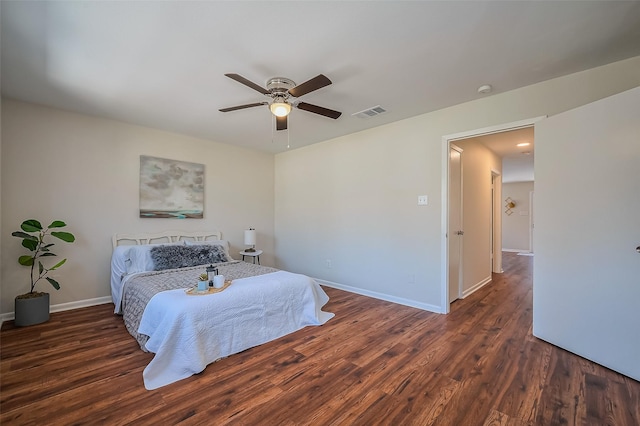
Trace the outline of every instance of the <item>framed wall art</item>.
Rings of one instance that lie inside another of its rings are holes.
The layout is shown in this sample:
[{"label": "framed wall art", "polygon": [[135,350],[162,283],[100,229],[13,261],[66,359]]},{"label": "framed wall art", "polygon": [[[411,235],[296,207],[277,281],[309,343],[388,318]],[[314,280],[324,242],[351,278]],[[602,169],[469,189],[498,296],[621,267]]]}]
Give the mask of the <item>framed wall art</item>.
[{"label": "framed wall art", "polygon": [[204,197],[204,165],[200,164],[160,158],[141,155],[140,160],[140,218],[177,218],[181,219],[192,218],[203,219]]}]

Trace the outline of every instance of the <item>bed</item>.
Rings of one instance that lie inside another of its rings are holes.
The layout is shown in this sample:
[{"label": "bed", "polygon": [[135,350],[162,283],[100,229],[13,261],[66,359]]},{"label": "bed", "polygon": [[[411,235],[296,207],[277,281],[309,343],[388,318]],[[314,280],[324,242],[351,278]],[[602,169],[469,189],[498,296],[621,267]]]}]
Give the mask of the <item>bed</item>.
[{"label": "bed", "polygon": [[[322,325],[334,315],[321,310],[329,298],[320,286],[310,277],[233,259],[229,254],[229,245],[219,232],[186,232],[168,231],[160,233],[136,234],[116,234],[113,238],[113,252],[111,262],[111,287],[115,313],[122,315],[127,330],[136,339],[142,350],[154,353],[154,357],[144,370],[143,379],[146,388],[152,390],[186,378],[203,371],[207,365],[220,359],[276,339],[310,325]],[[193,291],[199,275],[205,271],[207,266],[214,266],[229,284],[224,290],[201,293]]]}]

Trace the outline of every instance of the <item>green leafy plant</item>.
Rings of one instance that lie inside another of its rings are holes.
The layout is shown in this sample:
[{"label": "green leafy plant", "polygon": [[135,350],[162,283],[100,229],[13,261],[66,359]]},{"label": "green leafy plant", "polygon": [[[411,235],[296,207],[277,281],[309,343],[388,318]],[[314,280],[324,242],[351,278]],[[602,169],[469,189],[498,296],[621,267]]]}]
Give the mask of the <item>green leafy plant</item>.
[{"label": "green leafy plant", "polygon": [[34,293],[35,286],[43,277],[57,290],[61,289],[59,283],[52,278],[45,276],[51,271],[58,269],[66,262],[66,258],[58,262],[50,268],[46,268],[40,260],[41,258],[55,256],[57,255],[51,252],[51,248],[54,244],[47,241],[48,236],[55,237],[63,241],[70,243],[75,242],[75,236],[69,232],[59,231],[51,231],[52,227],[54,229],[65,227],[66,223],[57,220],[52,222],[47,228],[43,228],[40,222],[34,219],[24,220],[21,226],[22,231],[15,231],[11,235],[22,239],[22,246],[33,252],[29,255],[23,255],[19,257],[18,262],[22,265],[31,267],[31,284],[30,293]]},{"label": "green leafy plant", "polygon": [[207,281],[209,280],[208,275],[207,273],[201,273],[199,276],[199,280],[202,281]]}]

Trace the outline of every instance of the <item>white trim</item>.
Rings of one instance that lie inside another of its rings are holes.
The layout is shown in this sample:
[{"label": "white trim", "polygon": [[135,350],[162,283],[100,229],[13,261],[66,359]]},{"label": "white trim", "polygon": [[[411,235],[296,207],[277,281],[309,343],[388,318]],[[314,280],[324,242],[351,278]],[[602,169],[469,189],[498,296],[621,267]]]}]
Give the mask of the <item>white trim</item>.
[{"label": "white trim", "polygon": [[448,251],[448,205],[449,168],[450,156],[450,139],[443,135],[441,183],[441,246],[440,250],[442,254],[441,259],[441,304],[440,309],[443,313],[448,314],[450,310],[449,296]]},{"label": "white trim", "polygon": [[[50,311],[52,313],[66,311],[76,309],[109,303],[113,303],[111,296],[102,297],[89,299],[52,305],[51,304]],[[0,314],[0,321],[4,322],[5,321],[13,320],[15,317],[15,312],[8,312],[10,313]]]},{"label": "white trim", "polygon": [[490,276],[479,282],[470,288],[464,291],[462,297],[463,299],[467,297],[486,285],[490,283],[492,281],[492,277]]},{"label": "white trim", "polygon": [[441,180],[441,287],[441,306],[438,310],[447,314],[450,310],[450,304],[448,300],[448,263],[447,240],[448,218],[448,192],[449,146],[450,142],[461,139],[518,129],[532,126],[547,117],[545,115],[532,118],[478,129],[469,131],[446,135],[442,135]]},{"label": "white trim", "polygon": [[516,249],[502,248],[502,251],[507,252],[512,252],[519,253],[524,251],[525,252],[528,250],[526,249]]},{"label": "white trim", "polygon": [[314,278],[314,280],[323,285],[345,291],[390,302],[423,310],[436,313],[443,313],[439,306],[418,302],[413,300],[396,297],[385,294],[359,288],[349,286],[329,281]]},{"label": "white trim", "polygon": [[548,117],[545,115],[509,123],[487,127],[469,131],[446,135],[442,137],[450,142],[457,140],[486,135],[525,128],[533,126],[536,123]]}]

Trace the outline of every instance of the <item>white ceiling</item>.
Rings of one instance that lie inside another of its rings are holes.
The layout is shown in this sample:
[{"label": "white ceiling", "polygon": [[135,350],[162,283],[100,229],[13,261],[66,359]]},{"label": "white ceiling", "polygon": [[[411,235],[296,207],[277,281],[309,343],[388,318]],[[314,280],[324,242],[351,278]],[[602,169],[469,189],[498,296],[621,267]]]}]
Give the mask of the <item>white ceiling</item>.
[{"label": "white ceiling", "polygon": [[[534,181],[534,127],[525,128],[480,136],[468,139],[483,144],[495,153],[502,158],[502,183]],[[517,144],[529,144],[518,148]]]},{"label": "white ceiling", "polygon": [[[155,1],[83,2],[77,1],[15,2],[1,1],[2,92],[4,96],[270,152],[287,150],[287,132],[274,132],[272,118],[266,106],[225,113],[217,109],[266,100],[265,96],[224,76],[235,72],[263,86],[270,77],[283,76],[301,83],[321,73],[329,77],[334,84],[299,98],[303,101],[344,112],[336,121],[297,109],[290,114],[288,135],[292,149],[486,96],[476,92],[480,84],[493,84],[494,94],[634,56],[640,55],[640,2],[592,1],[520,1],[508,2],[486,1],[409,1],[199,2]],[[366,120],[350,115],[378,104],[389,112]]]}]

